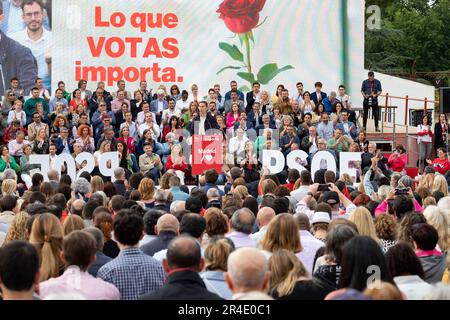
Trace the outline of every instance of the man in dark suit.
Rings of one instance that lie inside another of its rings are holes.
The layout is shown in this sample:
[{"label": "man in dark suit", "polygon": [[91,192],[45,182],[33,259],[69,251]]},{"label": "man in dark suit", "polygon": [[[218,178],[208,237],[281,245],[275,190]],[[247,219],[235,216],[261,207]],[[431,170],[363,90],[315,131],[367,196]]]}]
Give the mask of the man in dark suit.
[{"label": "man in dark suit", "polygon": [[206,134],[207,131],[213,129],[219,129],[217,122],[215,117],[211,115],[208,111],[208,105],[206,101],[201,101],[199,104],[199,114],[193,120],[189,126],[189,130],[191,135],[198,134]]},{"label": "man in dark suit", "polygon": [[260,83],[256,82],[255,81],[252,85],[252,91],[248,92],[246,96],[247,105],[246,108],[246,112],[249,113],[252,109],[254,103],[260,99]]},{"label": "man in dark suit", "polygon": [[253,103],[252,109],[249,113],[248,111],[248,121],[252,121],[251,122],[254,128],[258,128],[263,122],[262,121],[262,113],[260,110],[260,103],[258,102],[254,102],[256,103]]},{"label": "man in dark suit", "polygon": [[[15,77],[19,79],[22,87],[24,88],[24,94],[29,96],[30,90],[35,86],[35,81],[38,77],[38,73],[37,62],[30,49],[22,45],[8,37],[0,30],[0,96],[4,96],[7,88],[11,79]],[[0,25],[4,17],[3,16],[2,3],[0,0]]]},{"label": "man in dark suit", "polygon": [[327,94],[321,91],[322,87],[323,86],[321,82],[316,82],[315,85],[315,90],[317,90],[310,95],[311,101],[312,99],[317,107],[320,102],[322,102],[327,96]]},{"label": "man in dark suit", "polygon": [[152,256],[156,253],[167,248],[171,240],[178,236],[179,232],[179,222],[177,218],[173,215],[167,213],[160,217],[157,221],[155,228],[155,232],[157,235],[157,237],[149,242],[143,245],[141,248],[144,253]]},{"label": "man in dark suit", "polygon": [[205,284],[198,273],[201,272],[204,266],[204,261],[201,257],[201,247],[197,240],[189,236],[181,236],[171,241],[168,247],[167,254],[167,258],[163,260],[163,266],[166,273],[168,275],[165,284],[159,289],[153,291],[141,297],[142,300],[223,300],[217,295],[207,290]]}]

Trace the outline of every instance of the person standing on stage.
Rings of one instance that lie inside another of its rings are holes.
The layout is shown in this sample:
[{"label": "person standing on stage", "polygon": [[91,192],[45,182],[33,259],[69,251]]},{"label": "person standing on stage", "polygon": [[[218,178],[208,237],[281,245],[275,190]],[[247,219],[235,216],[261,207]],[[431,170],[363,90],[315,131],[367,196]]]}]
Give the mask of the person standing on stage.
[{"label": "person standing on stage", "polygon": [[380,113],[378,105],[378,96],[382,94],[382,89],[381,82],[375,78],[374,72],[370,71],[368,74],[368,79],[364,80],[361,88],[361,92],[364,98],[363,105],[364,112],[363,113],[363,130],[366,131],[366,127],[367,123],[369,109],[371,108],[375,121],[375,128],[376,132],[380,132],[379,125],[379,119]]},{"label": "person standing on stage", "polygon": [[422,117],[422,121],[420,125],[418,125],[417,130],[417,142],[419,146],[419,158],[418,162],[419,172],[422,172],[422,166],[426,166],[426,160],[429,159],[432,149],[433,132],[431,131],[431,127],[429,119],[428,114],[425,113]]},{"label": "person standing on stage", "polygon": [[442,148],[446,149],[447,147],[449,128],[448,122],[446,114],[440,114],[439,117],[439,121],[435,124],[434,128],[435,138],[434,146],[436,150],[440,148]]}]

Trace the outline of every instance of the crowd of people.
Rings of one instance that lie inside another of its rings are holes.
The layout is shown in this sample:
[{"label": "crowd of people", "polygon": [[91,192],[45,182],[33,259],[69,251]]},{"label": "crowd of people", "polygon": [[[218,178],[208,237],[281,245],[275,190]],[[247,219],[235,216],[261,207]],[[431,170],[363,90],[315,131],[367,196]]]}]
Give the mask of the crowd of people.
[{"label": "crowd of people", "polygon": [[[101,81],[92,93],[86,80],[80,81],[76,90],[69,94],[61,81],[52,97],[38,78],[29,98],[23,96],[19,79],[13,78],[2,103],[2,132],[0,220],[0,285],[2,299],[296,299],[300,300],[347,299],[450,299],[447,256],[450,245],[449,227],[450,201],[449,191],[450,167],[446,150],[448,124],[444,114],[433,129],[426,114],[419,129],[422,171],[416,178],[406,175],[407,150],[399,144],[387,159],[367,137],[364,128],[358,126],[344,85],[327,95],[318,81],[312,94],[299,82],[293,95],[281,84],[273,97],[256,82],[247,94],[239,91],[237,81],[232,81],[228,92],[222,93],[219,85],[214,85],[203,97],[195,84],[189,93],[173,84],[169,91],[161,84],[153,95],[144,80],[132,94],[120,80],[114,93],[109,93]],[[211,169],[196,177],[191,174],[192,167],[184,152],[190,138],[183,133],[204,135],[212,130],[224,136],[222,172]],[[95,158],[108,151],[118,151],[119,163],[112,177],[102,176],[97,164],[92,172],[83,172],[73,181],[65,167],[57,168],[54,159],[61,154],[92,153]],[[362,152],[358,176],[329,170],[326,161],[311,175],[311,161],[318,151],[328,151],[338,164],[340,151]],[[262,165],[259,155],[262,150],[280,150],[286,158],[293,150],[304,150],[309,156],[302,171],[286,167],[279,174],[272,174]],[[374,101],[382,90],[371,72],[361,89],[365,108],[376,108]],[[49,155],[50,170],[45,178],[40,171],[40,165],[29,163],[32,153]],[[431,162],[430,155],[434,145],[438,157]]]}]

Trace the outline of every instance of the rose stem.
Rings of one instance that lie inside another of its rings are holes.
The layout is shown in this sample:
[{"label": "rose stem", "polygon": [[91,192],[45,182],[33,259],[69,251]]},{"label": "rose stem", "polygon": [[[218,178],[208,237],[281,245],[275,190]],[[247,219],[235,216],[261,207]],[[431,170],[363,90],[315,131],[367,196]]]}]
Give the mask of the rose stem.
[{"label": "rose stem", "polygon": [[251,61],[250,54],[250,45],[248,33],[246,33],[245,36],[245,41],[247,57],[247,62],[248,72],[251,73],[252,73]]}]

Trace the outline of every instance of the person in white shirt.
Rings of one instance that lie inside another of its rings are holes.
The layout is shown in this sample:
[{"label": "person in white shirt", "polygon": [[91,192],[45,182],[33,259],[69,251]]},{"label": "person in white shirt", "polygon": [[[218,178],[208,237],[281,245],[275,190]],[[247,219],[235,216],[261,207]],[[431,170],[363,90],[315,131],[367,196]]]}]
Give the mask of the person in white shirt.
[{"label": "person in white shirt", "polygon": [[260,242],[263,239],[266,233],[267,229],[267,227],[270,222],[275,216],[276,215],[274,210],[270,207],[263,207],[258,211],[257,218],[257,222],[259,229],[259,231],[252,234],[249,236],[257,243],[258,247]]},{"label": "person in white shirt", "polygon": [[417,165],[419,168],[419,172],[422,172],[424,166],[426,166],[426,160],[429,159],[432,149],[433,145],[432,141],[433,139],[433,135],[430,120],[427,114],[423,114],[421,124],[418,125],[417,130],[417,142],[419,146],[419,159]]},{"label": "person in white shirt", "polygon": [[176,103],[175,107],[176,111],[180,114],[182,113],[183,109],[187,109],[189,108],[188,93],[186,90],[183,90],[181,94],[181,99],[179,99]]},{"label": "person in white shirt", "polygon": [[154,139],[156,142],[160,135],[160,130],[158,125],[154,122],[153,123],[152,113],[148,112],[145,116],[145,122],[141,125],[139,127],[139,131],[141,136],[143,136],[143,134],[146,129],[150,129],[151,131],[153,141]]},{"label": "person in white shirt", "polygon": [[[142,111],[140,111],[137,115],[136,122],[137,120],[137,125],[142,125],[145,121],[145,115],[150,112],[150,105],[148,102],[144,102],[142,105]],[[152,112],[151,115],[152,113],[153,122],[156,123],[156,117],[155,113]]]},{"label": "person in white shirt", "polygon": [[292,98],[291,99],[294,103],[294,101],[298,102],[299,106],[303,101],[303,91],[304,89],[303,84],[302,82],[298,82],[296,85],[297,89],[297,92],[293,94]]},{"label": "person in white shirt", "polygon": [[26,124],[26,115],[24,111],[22,110],[22,106],[23,104],[21,100],[15,100],[14,105],[14,110],[11,110],[8,115],[7,124],[10,125],[11,125],[12,121],[16,120],[20,121],[22,127],[24,127]]},{"label": "person in white shirt", "polygon": [[24,155],[24,151],[23,150],[25,146],[30,144],[30,142],[29,141],[24,139],[25,135],[23,131],[18,131],[16,134],[16,138],[15,140],[11,140],[8,144],[8,148],[11,155],[14,156],[19,157]]},{"label": "person in white shirt", "polygon": [[244,157],[244,153],[245,143],[249,140],[244,131],[240,128],[239,127],[236,131],[236,136],[230,139],[228,148],[230,154],[235,154],[237,158],[238,163],[240,163]]},{"label": "person in white shirt", "polygon": [[57,168],[56,165],[56,161],[58,157],[56,153],[57,152],[57,148],[55,144],[50,144],[49,149],[49,169],[51,170],[53,169],[59,171],[61,170],[61,168]]},{"label": "person in white shirt", "polygon": [[340,85],[339,87],[338,94],[336,98],[338,100],[342,103],[344,109],[350,110],[351,106],[351,101],[350,96],[345,93],[345,89],[346,90],[344,85]]},{"label": "person in white shirt", "polygon": [[164,125],[167,124],[172,116],[180,117],[181,113],[177,111],[175,107],[176,105],[175,100],[173,99],[169,99],[168,104],[168,109],[163,110],[162,115],[162,120],[161,127],[162,129]]},{"label": "person in white shirt", "polygon": [[[27,27],[22,31],[17,32],[11,35],[11,38],[30,49],[36,59],[38,67],[38,77],[43,80],[43,86],[47,88],[51,88],[51,55],[52,33],[44,28],[43,29],[43,24],[46,14],[42,2],[33,1],[31,2],[27,2],[22,6],[23,15],[23,19]],[[50,95],[45,98],[49,102]]]}]

